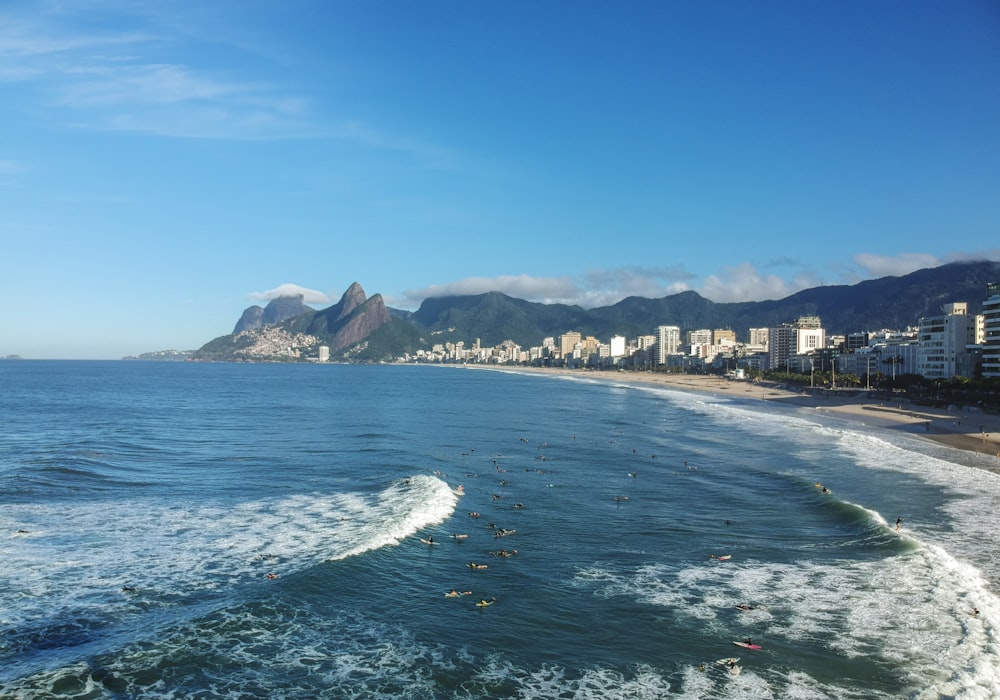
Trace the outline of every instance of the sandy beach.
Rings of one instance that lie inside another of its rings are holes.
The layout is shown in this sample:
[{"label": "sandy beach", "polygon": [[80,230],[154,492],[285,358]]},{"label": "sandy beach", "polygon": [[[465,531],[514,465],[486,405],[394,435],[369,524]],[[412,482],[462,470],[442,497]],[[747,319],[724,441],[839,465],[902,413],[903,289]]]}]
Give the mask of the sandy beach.
[{"label": "sandy beach", "polygon": [[903,430],[955,448],[995,456],[997,463],[986,468],[1000,474],[1000,416],[966,408],[951,407],[947,409],[920,406],[903,401],[870,400],[864,391],[852,390],[811,394],[768,382],[760,383],[727,379],[712,375],[673,375],[649,372],[610,372],[520,367],[516,368],[476,366],[469,366],[479,368],[528,373],[561,373],[586,377],[590,379],[620,382],[656,384],[678,390],[767,401],[774,404],[823,411],[837,417],[891,430]]}]

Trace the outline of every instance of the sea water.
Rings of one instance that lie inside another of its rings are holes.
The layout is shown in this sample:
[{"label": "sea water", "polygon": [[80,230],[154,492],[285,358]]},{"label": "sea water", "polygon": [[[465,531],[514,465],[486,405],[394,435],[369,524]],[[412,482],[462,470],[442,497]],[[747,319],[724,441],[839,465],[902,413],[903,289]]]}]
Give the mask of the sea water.
[{"label": "sea water", "polygon": [[[745,401],[617,382],[435,367],[12,361],[0,365],[0,696],[14,698],[984,698],[999,697],[1000,478],[980,468],[989,458],[940,447],[916,435],[835,420],[814,410],[777,410],[749,392]],[[715,662],[738,656],[739,675]],[[748,651],[733,644],[749,637],[762,648]]]}]

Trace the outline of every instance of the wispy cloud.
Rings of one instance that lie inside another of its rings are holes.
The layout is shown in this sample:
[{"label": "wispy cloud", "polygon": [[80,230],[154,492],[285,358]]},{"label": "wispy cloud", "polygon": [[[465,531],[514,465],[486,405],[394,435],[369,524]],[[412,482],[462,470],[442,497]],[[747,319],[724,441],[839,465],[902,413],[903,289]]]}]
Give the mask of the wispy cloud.
[{"label": "wispy cloud", "polygon": [[763,275],[750,263],[744,263],[721,270],[716,274],[707,275],[697,291],[712,301],[724,302],[752,301],[766,299],[780,299],[796,291],[793,284],[774,274]]},{"label": "wispy cloud", "polygon": [[576,279],[569,276],[549,277],[537,277],[524,274],[492,277],[472,277],[445,284],[438,284],[405,291],[402,299],[389,301],[414,309],[426,298],[460,295],[471,295],[497,291],[517,298],[540,303],[560,303],[590,308],[611,305],[628,296],[660,297],[690,289],[689,281],[695,277],[681,266],[659,268],[630,267],[602,270],[589,270]]},{"label": "wispy cloud", "polygon": [[329,296],[323,292],[306,288],[301,286],[289,283],[285,283],[275,288],[260,292],[253,292],[248,295],[249,299],[255,301],[267,301],[282,297],[292,297],[302,295],[304,303],[311,304],[318,304],[329,303],[331,300]]},{"label": "wispy cloud", "polygon": [[[797,292],[831,283],[816,271],[803,267],[800,260],[770,260],[766,265],[793,268],[791,275],[763,273],[754,264],[747,262],[721,269],[700,280],[683,265],[660,267],[629,267],[589,270],[577,276],[539,277],[524,275],[467,278],[446,284],[438,284],[405,291],[401,299],[389,299],[391,304],[415,309],[425,298],[457,295],[467,295],[498,291],[525,300],[546,303],[561,303],[591,308],[612,305],[629,296],[660,298],[692,289],[706,298],[719,303],[781,299]],[[972,253],[954,253],[940,258],[922,253],[907,253],[892,257],[861,253],[854,256],[851,262],[840,265],[833,284],[853,284],[864,279],[903,274],[957,260],[1000,260],[1000,249]]]},{"label": "wispy cloud", "polygon": [[[218,44],[226,41],[210,34],[193,32],[175,19],[141,7],[99,3],[96,8],[71,4],[29,17],[0,9],[0,82],[24,84],[23,108],[45,113],[51,120],[82,129],[193,139],[248,140],[327,139],[405,155],[424,167],[453,168],[458,161],[455,153],[427,141],[389,132],[354,116],[323,114],[313,100],[291,88],[283,73],[287,69],[262,54],[248,55],[247,65],[231,58],[234,52],[247,53],[246,42],[225,44],[230,61],[212,60],[201,44]],[[80,30],[88,10],[104,12],[105,26],[119,26],[119,30]]]},{"label": "wispy cloud", "polygon": [[920,269],[935,267],[941,265],[943,261],[935,256],[923,253],[904,253],[894,256],[886,256],[867,253],[860,253],[854,256],[854,261],[864,272],[866,277],[876,278],[886,276],[901,276]]}]

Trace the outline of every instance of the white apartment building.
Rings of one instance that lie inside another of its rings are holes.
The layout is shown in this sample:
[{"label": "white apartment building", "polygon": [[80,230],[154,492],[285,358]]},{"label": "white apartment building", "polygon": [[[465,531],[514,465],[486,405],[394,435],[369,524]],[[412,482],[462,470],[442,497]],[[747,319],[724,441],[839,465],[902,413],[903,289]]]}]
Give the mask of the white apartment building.
[{"label": "white apartment building", "polygon": [[619,335],[611,336],[610,345],[610,357],[615,358],[626,356],[626,337]]},{"label": "white apartment building", "polygon": [[987,297],[982,306],[983,328],[983,349],[982,374],[984,378],[1000,378],[1000,283],[992,283],[987,285]]},{"label": "white apartment building", "polygon": [[768,328],[750,328],[748,334],[747,347],[749,352],[767,352],[768,348]]},{"label": "white apartment building", "polygon": [[950,379],[959,374],[959,368],[967,364],[965,356],[968,346],[973,344],[975,339],[975,319],[968,315],[965,301],[943,305],[943,314],[920,319],[919,330],[918,373],[925,377],[933,379]]},{"label": "white apartment building", "polygon": [[666,325],[662,326],[658,326],[656,330],[657,339],[655,348],[656,356],[655,360],[657,365],[663,365],[667,364],[667,357],[678,354],[681,343],[681,332],[679,326],[673,326]]},{"label": "white apartment building", "polygon": [[686,344],[690,346],[701,345],[712,345],[712,331],[709,329],[699,329],[697,330],[692,330],[687,332],[687,340]]}]

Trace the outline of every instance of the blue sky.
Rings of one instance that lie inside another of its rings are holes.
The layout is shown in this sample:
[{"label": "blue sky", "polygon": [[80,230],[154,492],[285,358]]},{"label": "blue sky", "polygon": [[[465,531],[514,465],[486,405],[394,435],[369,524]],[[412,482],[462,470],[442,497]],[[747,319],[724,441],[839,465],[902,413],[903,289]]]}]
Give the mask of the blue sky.
[{"label": "blue sky", "polygon": [[690,288],[716,301],[776,298],[819,284],[842,284],[970,258],[1000,259],[1000,9],[993,0],[946,2],[481,2],[397,1],[29,2],[9,0],[0,7],[0,353],[40,358],[114,358],[163,348],[192,349],[231,330],[244,308],[284,289],[301,288],[317,309],[334,302],[354,280],[395,307],[415,309],[425,296],[498,290],[523,298],[599,307],[632,295],[659,297]]}]

